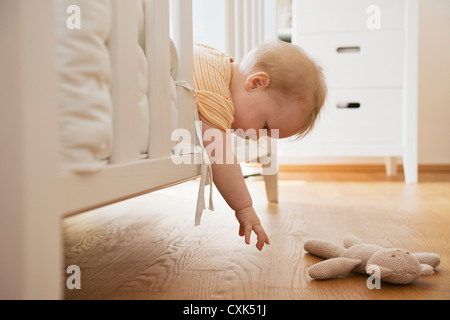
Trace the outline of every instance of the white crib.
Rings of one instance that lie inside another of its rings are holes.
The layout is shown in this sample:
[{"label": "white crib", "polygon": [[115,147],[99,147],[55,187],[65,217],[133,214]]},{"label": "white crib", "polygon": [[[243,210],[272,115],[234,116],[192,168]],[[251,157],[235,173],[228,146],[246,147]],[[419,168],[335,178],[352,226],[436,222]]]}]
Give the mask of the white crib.
[{"label": "white crib", "polygon": [[[63,37],[69,37],[83,27],[90,12],[84,12],[81,5],[80,26],[72,15],[77,13],[77,8],[69,5],[87,4],[88,0],[1,1],[0,16],[1,43],[0,62],[0,131],[1,160],[0,269],[0,299],[57,299],[62,297],[65,272],[62,253],[61,221],[63,217],[160,189],[198,177],[200,173],[199,154],[189,153],[182,155],[184,165],[176,165],[172,159],[172,134],[174,126],[188,130],[194,143],[194,126],[195,104],[193,96],[184,88],[178,87],[174,98],[174,80],[181,80],[191,85],[193,81],[192,66],[192,0],[105,0],[111,10],[110,33],[105,47],[110,58],[110,66],[111,132],[111,147],[97,146],[109,151],[91,159],[62,159],[60,93],[62,83],[57,44],[61,36],[57,31],[63,29]],[[257,2],[236,0],[227,2],[228,23],[227,41],[231,52],[241,55],[244,47],[262,40],[262,36],[248,37],[251,28],[256,35],[259,27],[250,28],[251,23],[260,23],[262,10]],[[139,38],[147,62],[148,78],[145,96],[139,91],[142,86],[138,74],[142,67],[136,51]],[[276,176],[265,176],[269,200],[277,201]],[[142,98],[148,98],[148,115],[142,124],[142,109],[138,108]],[[67,9],[63,16],[66,25],[61,27],[61,21],[55,22],[55,10]],[[244,35],[238,26],[245,24],[249,27]],[[142,35],[136,21],[140,21],[145,31]],[[141,16],[135,4],[142,2]],[[171,37],[177,51],[171,49]],[[101,79],[96,79],[95,86],[100,86]],[[269,157],[273,149],[266,152]],[[173,56],[178,58],[174,65]]]}]

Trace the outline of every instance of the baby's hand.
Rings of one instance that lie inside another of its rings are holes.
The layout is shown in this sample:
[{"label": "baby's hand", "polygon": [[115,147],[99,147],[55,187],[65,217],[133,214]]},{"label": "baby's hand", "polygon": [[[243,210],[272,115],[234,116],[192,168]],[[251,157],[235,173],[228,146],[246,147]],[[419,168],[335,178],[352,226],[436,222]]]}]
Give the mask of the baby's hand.
[{"label": "baby's hand", "polygon": [[257,242],[256,247],[261,251],[265,243],[270,244],[269,238],[265,232],[255,211],[252,206],[247,208],[236,211],[236,217],[240,224],[239,234],[241,237],[245,235],[245,242],[250,245],[250,240],[251,232],[254,231],[257,236]]}]

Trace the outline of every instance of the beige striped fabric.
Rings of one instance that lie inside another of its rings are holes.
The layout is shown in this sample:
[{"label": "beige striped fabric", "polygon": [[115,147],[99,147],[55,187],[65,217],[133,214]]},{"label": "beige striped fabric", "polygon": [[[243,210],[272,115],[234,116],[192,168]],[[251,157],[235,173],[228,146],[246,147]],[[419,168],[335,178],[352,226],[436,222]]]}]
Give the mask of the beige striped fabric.
[{"label": "beige striped fabric", "polygon": [[205,45],[196,44],[194,47],[194,88],[197,94],[196,99],[200,118],[212,126],[225,131],[230,128],[234,120],[234,109],[231,96],[230,87],[232,73],[231,69],[232,57],[213,48]]}]

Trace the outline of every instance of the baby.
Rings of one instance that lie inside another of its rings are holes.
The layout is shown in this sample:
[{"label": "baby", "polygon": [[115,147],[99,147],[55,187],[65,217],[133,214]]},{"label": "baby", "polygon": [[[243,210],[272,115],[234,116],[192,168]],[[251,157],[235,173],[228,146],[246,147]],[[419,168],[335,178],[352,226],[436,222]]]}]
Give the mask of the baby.
[{"label": "baby", "polygon": [[[199,114],[202,124],[203,133],[215,129],[219,132],[224,142],[231,129],[256,132],[255,139],[259,139],[262,132],[272,133],[277,132],[277,138],[286,138],[296,135],[301,138],[311,130],[324,103],[327,89],[321,69],[298,47],[288,43],[276,40],[263,43],[253,50],[239,63],[234,61],[232,57],[207,46],[194,45],[194,88],[197,94],[196,100]],[[239,162],[224,161],[212,162],[213,182],[227,203],[234,211],[240,225],[239,235],[245,237],[245,242],[249,244],[252,231],[257,235],[257,247],[260,251],[265,244],[271,244],[253,207],[252,199],[246,185]],[[215,154],[210,156],[228,158],[232,151],[227,144],[223,143],[223,150],[214,149]],[[212,141],[204,139],[206,150]]]}]

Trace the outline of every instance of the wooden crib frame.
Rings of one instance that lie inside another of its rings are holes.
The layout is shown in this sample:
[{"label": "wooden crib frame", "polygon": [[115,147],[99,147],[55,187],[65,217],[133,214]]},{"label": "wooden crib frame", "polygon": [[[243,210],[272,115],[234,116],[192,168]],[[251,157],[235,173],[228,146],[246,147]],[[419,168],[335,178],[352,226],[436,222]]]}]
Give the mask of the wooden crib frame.
[{"label": "wooden crib frame", "polygon": [[[116,138],[109,165],[97,173],[87,174],[61,172],[59,154],[56,85],[58,81],[55,62],[55,34],[53,0],[16,0],[7,2],[1,11],[0,94],[1,114],[0,118],[1,174],[0,257],[0,299],[61,299],[66,276],[63,264],[61,222],[63,217],[160,189],[198,177],[200,173],[200,164],[175,165],[171,160],[170,103],[169,75],[170,63],[169,12],[172,16],[173,39],[179,54],[179,78],[192,84],[192,0],[171,0],[171,4],[162,0],[146,0],[146,21],[151,23],[146,29],[147,51],[157,53],[147,57],[152,72],[149,85],[150,111],[151,115],[149,159],[139,160],[139,147],[131,143],[135,139],[134,121],[136,116],[130,108],[137,103],[137,65],[134,38],[137,34],[136,17],[134,1],[111,0],[114,20],[110,46],[113,73],[112,94],[115,115],[114,134]],[[178,95],[181,114],[180,126],[194,135],[194,101],[192,95],[180,88]],[[237,24],[232,23],[227,30],[229,49],[234,50],[246,40],[235,40],[232,35]],[[277,201],[276,176],[266,177],[269,199]],[[227,7],[228,13],[239,11],[231,0]],[[236,0],[239,8],[244,2]]]}]

